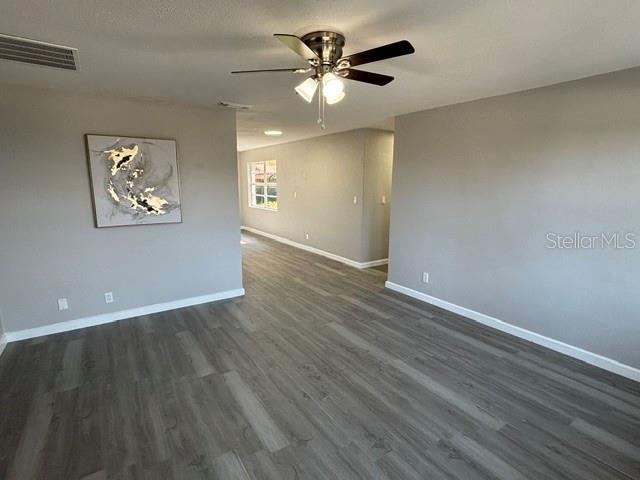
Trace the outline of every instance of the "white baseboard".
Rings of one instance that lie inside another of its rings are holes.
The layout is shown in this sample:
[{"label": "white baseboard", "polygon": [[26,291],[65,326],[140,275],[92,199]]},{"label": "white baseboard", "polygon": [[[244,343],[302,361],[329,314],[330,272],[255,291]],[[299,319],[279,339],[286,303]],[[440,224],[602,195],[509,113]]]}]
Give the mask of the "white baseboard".
[{"label": "white baseboard", "polygon": [[388,264],[388,258],[384,258],[386,259],[381,259],[365,262],[360,262],[359,264],[360,266],[356,268],[369,268]]},{"label": "white baseboard", "polygon": [[6,334],[3,334],[0,338],[0,356],[1,356],[8,342],[7,337],[6,339]]},{"label": "white baseboard", "polygon": [[33,328],[5,333],[6,341],[11,342],[58,333],[94,326],[105,324],[125,319],[201,304],[242,296],[245,294],[244,288],[237,289],[162,303],[145,306],[114,312],[107,313]]},{"label": "white baseboard", "polygon": [[320,249],[299,243],[286,238],[259,230],[252,227],[242,226],[241,229],[260,235],[290,246],[314,253],[359,269],[363,269],[383,265],[388,263],[388,258],[375,260],[366,262],[358,262]]},{"label": "white baseboard", "polygon": [[625,377],[640,383],[640,369],[635,368],[604,356],[585,350],[508,323],[498,319],[446,301],[392,282],[388,281],[384,285],[390,289],[468,318],[477,322],[564,354],[603,369]]}]

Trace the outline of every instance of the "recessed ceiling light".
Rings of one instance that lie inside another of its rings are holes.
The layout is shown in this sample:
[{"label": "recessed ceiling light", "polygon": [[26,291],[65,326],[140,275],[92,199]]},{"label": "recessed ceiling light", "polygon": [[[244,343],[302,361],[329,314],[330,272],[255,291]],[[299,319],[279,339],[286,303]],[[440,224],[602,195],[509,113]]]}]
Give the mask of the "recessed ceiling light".
[{"label": "recessed ceiling light", "polygon": [[270,136],[279,136],[283,134],[284,133],[280,130],[265,130],[264,133],[265,135]]}]

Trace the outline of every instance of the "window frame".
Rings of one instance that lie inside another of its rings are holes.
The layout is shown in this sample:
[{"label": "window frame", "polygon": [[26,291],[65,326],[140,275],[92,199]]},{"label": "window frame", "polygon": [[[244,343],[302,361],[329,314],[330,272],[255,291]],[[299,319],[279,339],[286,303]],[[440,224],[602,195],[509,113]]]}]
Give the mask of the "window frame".
[{"label": "window frame", "polygon": [[[278,206],[272,207],[268,206],[268,198],[275,198],[276,205],[278,205],[278,187],[277,174],[278,176],[277,162],[274,158],[269,160],[247,162],[248,207],[273,212],[278,212]],[[254,178],[253,174],[254,166],[259,164],[263,164],[264,178],[265,182],[254,182]],[[267,163],[273,162],[275,166],[276,178],[276,182],[267,182]],[[254,195],[254,187],[263,187],[264,191],[263,195]],[[264,203],[261,205],[253,201],[258,197],[264,198]],[[276,188],[276,195],[268,195],[269,188]]]}]

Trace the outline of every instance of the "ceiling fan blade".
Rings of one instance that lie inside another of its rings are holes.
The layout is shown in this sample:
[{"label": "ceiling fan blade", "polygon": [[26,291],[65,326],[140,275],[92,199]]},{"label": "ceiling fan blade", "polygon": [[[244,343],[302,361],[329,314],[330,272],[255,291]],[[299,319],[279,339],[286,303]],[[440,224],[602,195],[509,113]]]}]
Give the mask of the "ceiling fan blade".
[{"label": "ceiling fan blade", "polygon": [[249,70],[233,71],[230,73],[234,74],[255,73],[279,72],[303,73],[307,73],[311,69],[303,68],[283,68],[279,69],[265,69]]},{"label": "ceiling fan blade", "polygon": [[368,50],[344,57],[339,62],[346,60],[348,61],[350,66],[355,66],[401,56],[414,53],[415,49],[410,42],[406,40],[399,41],[389,44]]},{"label": "ceiling fan blade", "polygon": [[319,59],[315,52],[308,47],[300,38],[294,35],[286,34],[274,34],[281,42],[296,53],[302,57],[307,60],[314,59]]},{"label": "ceiling fan blade", "polygon": [[346,69],[346,71],[341,72],[340,75],[347,79],[352,80],[368,83],[380,86],[386,85],[395,79],[394,77],[376,73],[370,72],[354,69]]}]

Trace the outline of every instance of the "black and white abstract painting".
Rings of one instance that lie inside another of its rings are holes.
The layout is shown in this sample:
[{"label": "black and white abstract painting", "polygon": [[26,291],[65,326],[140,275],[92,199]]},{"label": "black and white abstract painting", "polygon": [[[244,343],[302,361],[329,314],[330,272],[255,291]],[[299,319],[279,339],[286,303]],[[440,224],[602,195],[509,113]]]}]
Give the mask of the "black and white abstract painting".
[{"label": "black and white abstract painting", "polygon": [[104,227],[181,222],[181,209],[176,147],[176,142],[172,140],[92,135],[86,135],[95,212],[96,227]]}]

